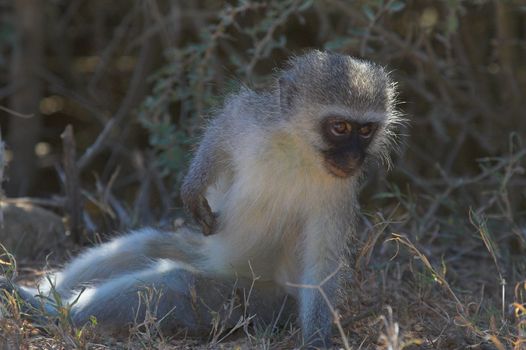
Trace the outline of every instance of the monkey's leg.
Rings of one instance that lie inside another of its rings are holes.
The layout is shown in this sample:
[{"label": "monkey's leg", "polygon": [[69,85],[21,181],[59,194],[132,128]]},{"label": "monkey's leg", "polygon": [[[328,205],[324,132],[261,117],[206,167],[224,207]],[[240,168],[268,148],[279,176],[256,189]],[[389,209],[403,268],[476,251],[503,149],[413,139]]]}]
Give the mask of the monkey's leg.
[{"label": "monkey's leg", "polygon": [[322,348],[332,346],[331,336],[334,317],[329,306],[336,308],[338,301],[338,290],[340,286],[341,277],[340,264],[344,255],[344,247],[343,240],[339,240],[338,236],[346,233],[338,232],[338,228],[343,227],[340,223],[328,221],[324,223],[317,222],[311,223],[307,226],[303,264],[304,262],[301,284],[310,287],[300,288],[298,292],[299,310],[302,332],[304,341],[307,345]]},{"label": "monkey's leg", "polygon": [[[323,296],[320,290],[316,288],[302,288],[299,292],[299,310],[301,326],[304,343],[309,346],[317,348],[323,348],[331,346],[332,342],[331,338],[332,332],[333,316],[331,313],[328,303]],[[333,276],[331,280],[326,281],[321,287],[328,300],[332,306],[335,301],[336,293],[338,286],[337,277]],[[309,271],[303,277],[302,285],[317,286],[324,280],[323,275],[320,271]],[[330,275],[329,269],[325,269],[326,276]],[[333,268],[337,268],[336,264]]]},{"label": "monkey's leg", "polygon": [[[149,314],[160,320],[161,328],[173,330],[181,328],[197,333],[210,331],[211,325],[215,318],[227,328],[231,328],[243,317],[248,318],[256,313],[259,320],[270,323],[279,312],[281,304],[287,298],[282,290],[273,285],[259,285],[251,289],[249,281],[239,281],[232,278],[205,275],[184,263],[167,260],[160,260],[153,263],[147,268],[136,272],[123,275],[99,285],[87,289],[79,295],[72,296],[70,300],[77,300],[72,309],[72,318],[77,325],[82,325],[93,315],[102,329],[112,332],[126,331],[129,325],[143,322]],[[283,305],[287,313],[292,306],[290,302]]]},{"label": "monkey's leg", "polygon": [[[192,258],[197,258],[197,247],[201,243],[197,240],[202,236],[191,232],[188,228],[183,227],[176,232],[164,232],[153,229],[144,229],[132,232],[96,247],[90,248],[75,258],[61,271],[43,280],[39,290],[43,292],[48,292],[53,288],[66,299],[72,291],[88,284],[96,284],[123,274],[145,268],[151,264],[152,260],[159,258],[167,258],[191,262]],[[193,252],[193,256],[189,256],[189,252]]]}]

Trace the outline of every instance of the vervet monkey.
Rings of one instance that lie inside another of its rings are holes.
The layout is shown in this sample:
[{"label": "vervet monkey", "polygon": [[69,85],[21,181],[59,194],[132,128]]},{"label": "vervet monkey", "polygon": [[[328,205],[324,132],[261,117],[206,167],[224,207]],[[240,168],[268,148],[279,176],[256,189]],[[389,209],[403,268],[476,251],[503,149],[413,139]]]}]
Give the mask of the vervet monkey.
[{"label": "vervet monkey", "polygon": [[[78,300],[71,309],[74,322],[82,324],[93,314],[101,325],[121,329],[133,321],[139,307],[137,292],[146,287],[161,290],[157,314],[167,327],[185,327],[191,330],[206,329],[211,321],[210,310],[217,310],[233,288],[249,287],[254,276],[258,278],[245,311],[265,320],[275,317],[286,295],[294,297],[304,342],[319,347],[329,346],[333,316],[319,289],[296,287],[323,283],[323,291],[332,305],[337,305],[343,273],[338,269],[352,262],[360,179],[368,165],[375,160],[389,161],[389,155],[400,119],[395,107],[395,86],[381,66],[340,54],[313,51],[291,59],[287,67],[280,72],[272,89],[260,92],[244,88],[228,98],[206,129],[183,184],[181,194],[185,206],[202,228],[202,232],[186,226],[168,234],[151,229],[134,232],[89,250],[74,260],[62,271],[51,278],[59,294],[69,301]],[[19,289],[23,296],[34,303],[34,291]]]}]

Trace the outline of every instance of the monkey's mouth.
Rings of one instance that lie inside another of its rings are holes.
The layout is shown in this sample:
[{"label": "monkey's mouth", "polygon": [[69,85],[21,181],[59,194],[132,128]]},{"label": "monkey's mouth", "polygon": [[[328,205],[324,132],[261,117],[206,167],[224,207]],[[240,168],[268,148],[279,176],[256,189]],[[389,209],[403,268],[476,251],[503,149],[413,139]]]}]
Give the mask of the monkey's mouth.
[{"label": "monkey's mouth", "polygon": [[358,168],[350,164],[343,165],[338,163],[333,160],[326,158],[324,164],[329,173],[339,178],[347,178],[351,176],[356,172],[357,169]]}]

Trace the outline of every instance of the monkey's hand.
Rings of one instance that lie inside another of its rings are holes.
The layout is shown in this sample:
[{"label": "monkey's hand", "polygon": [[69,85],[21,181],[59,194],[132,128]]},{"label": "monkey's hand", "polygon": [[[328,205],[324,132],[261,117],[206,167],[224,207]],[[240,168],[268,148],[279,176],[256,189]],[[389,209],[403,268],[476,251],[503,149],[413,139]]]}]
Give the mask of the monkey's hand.
[{"label": "monkey's hand", "polygon": [[207,200],[204,196],[200,194],[194,195],[189,195],[187,191],[183,191],[181,195],[185,209],[189,213],[191,214],[194,219],[199,225],[205,235],[209,235],[214,233],[216,224],[216,214],[212,212]]}]

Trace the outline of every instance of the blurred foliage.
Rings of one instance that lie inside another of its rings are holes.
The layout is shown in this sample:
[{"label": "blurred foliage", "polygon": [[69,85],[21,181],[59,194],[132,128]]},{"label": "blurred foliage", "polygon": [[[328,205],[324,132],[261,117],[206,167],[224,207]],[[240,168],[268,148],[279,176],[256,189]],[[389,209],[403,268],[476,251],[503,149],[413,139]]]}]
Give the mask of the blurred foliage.
[{"label": "blurred foliage", "polygon": [[[504,300],[523,302],[509,287],[526,276],[526,179],[524,175],[526,126],[526,6],[522,0],[243,0],[216,1],[137,0],[133,1],[75,0],[0,0],[0,129],[7,148],[0,158],[8,162],[4,187],[9,184],[10,166],[15,151],[8,140],[19,132],[9,123],[25,111],[9,110],[15,96],[34,87],[13,74],[15,52],[25,40],[19,31],[18,5],[42,5],[45,26],[27,25],[28,34],[44,32],[43,64],[28,65],[27,69],[42,85],[36,109],[28,112],[42,117],[42,125],[34,142],[38,165],[33,173],[23,175],[37,179],[27,193],[28,201],[68,214],[67,179],[60,136],[67,125],[73,124],[80,177],[82,223],[88,232],[107,232],[144,224],[169,225],[180,212],[178,190],[185,168],[204,125],[228,93],[234,92],[243,84],[259,89],[268,86],[287,58],[313,48],[337,51],[377,62],[387,67],[399,85],[401,108],[410,121],[406,142],[393,172],[384,175],[382,169],[370,177],[364,192],[361,238],[365,247],[360,260],[369,269],[357,281],[374,303],[395,305],[404,324],[426,328],[421,338],[432,339],[430,348],[463,348],[468,344],[501,341],[512,347],[523,342],[503,313]],[[361,331],[364,340],[379,336],[368,321]]]},{"label": "blurred foliage", "polygon": [[[224,3],[212,1],[183,2],[144,0],[130,4],[55,0],[46,4],[46,65],[38,74],[46,84],[39,111],[45,117],[41,137],[49,152],[38,160],[49,188],[39,186],[32,193],[43,194],[57,193],[62,186],[54,174],[54,164],[60,160],[59,135],[67,123],[74,124],[80,154],[92,144],[109,120],[117,119],[99,155],[82,174],[86,187],[94,181],[90,174],[96,172],[101,185],[108,183],[119,166],[132,178],[118,177],[116,187],[138,184],[142,178],[141,170],[153,160],[161,177],[169,179],[170,201],[176,200],[178,184],[202,126],[227,93],[237,90],[242,83],[259,89],[269,85],[275,72],[289,56],[311,48],[327,49],[373,60],[387,66],[399,84],[401,107],[411,121],[411,134],[404,157],[392,180],[405,193],[406,181],[411,182],[414,190],[428,194],[419,200],[433,202],[451,178],[475,175],[509,152],[509,134],[515,131],[514,143],[519,143],[526,127],[523,109],[526,82],[525,45],[526,11],[520,1],[425,1],[391,0],[351,1],[340,0],[232,1]],[[0,25],[0,58],[6,61],[18,39],[13,27],[11,3],[3,1]],[[0,90],[0,101],[6,106],[17,84],[9,75],[9,65],[0,65],[0,79],[6,83]],[[482,201],[485,193],[469,188],[456,188],[453,193],[462,195],[464,206]],[[443,199],[439,206],[442,211],[453,213],[462,208]],[[517,205],[525,196],[522,188],[512,192],[512,202]],[[6,113],[2,117],[2,134],[8,134],[6,119],[13,117]],[[125,195],[125,202],[134,202],[140,192],[138,187],[136,196]],[[145,138],[154,154],[143,151]],[[133,122],[136,115],[143,131]],[[388,190],[382,182],[380,190]],[[136,74],[140,68],[145,75]]]},{"label": "blurred foliage", "polygon": [[[132,220],[137,223],[167,216],[178,204],[178,187],[186,165],[203,126],[226,95],[244,84],[257,88],[268,86],[274,74],[289,56],[314,48],[337,51],[372,60],[388,67],[399,84],[401,108],[411,121],[404,153],[387,186],[381,173],[369,186],[383,203],[404,203],[403,195],[409,198],[407,209],[423,219],[412,222],[423,232],[439,221],[447,225],[458,221],[457,214],[481,205],[495,194],[487,189],[500,185],[507,168],[497,165],[520,152],[526,128],[523,104],[526,88],[526,10],[521,1],[346,0],[220,1],[205,0],[197,1],[140,0],[132,2],[74,1],[56,0],[45,4],[46,27],[45,64],[37,73],[45,85],[38,112],[43,115],[44,125],[40,135],[39,178],[46,179],[29,194],[47,196],[62,192],[60,134],[68,123],[74,125],[79,157],[103,134],[95,153],[82,165],[81,180],[90,214],[104,208],[104,222]],[[0,60],[8,60],[17,41],[11,1],[0,1]],[[524,179],[514,177],[503,184],[514,212],[524,211]],[[9,65],[0,65],[0,104],[7,106],[18,84],[10,75]],[[1,111],[2,134],[9,135],[6,119],[15,117]],[[463,179],[474,178],[489,171],[467,186],[456,185]],[[491,205],[503,205],[499,196]]]}]

